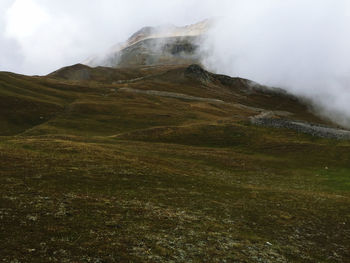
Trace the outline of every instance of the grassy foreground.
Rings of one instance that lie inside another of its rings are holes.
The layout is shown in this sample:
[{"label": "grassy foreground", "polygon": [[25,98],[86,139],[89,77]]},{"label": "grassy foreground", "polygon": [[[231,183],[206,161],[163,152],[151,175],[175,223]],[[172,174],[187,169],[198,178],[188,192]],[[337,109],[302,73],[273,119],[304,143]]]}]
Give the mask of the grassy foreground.
[{"label": "grassy foreground", "polygon": [[[233,103],[243,103],[251,107],[270,107],[274,110],[290,110],[298,119],[319,120],[290,98],[258,93],[244,95],[236,87],[227,89],[222,85],[202,82],[183,77],[182,69],[171,69],[167,72],[152,69],[152,78],[126,83],[117,83],[98,81],[82,82],[33,77],[27,77],[1,73],[0,80],[1,111],[0,162],[0,262],[350,262],[350,142],[322,139],[288,130],[258,127],[249,124],[248,117],[255,114],[251,108],[239,107]],[[126,86],[132,88],[171,91],[195,96],[225,100],[226,104],[118,92],[118,88]]]}]

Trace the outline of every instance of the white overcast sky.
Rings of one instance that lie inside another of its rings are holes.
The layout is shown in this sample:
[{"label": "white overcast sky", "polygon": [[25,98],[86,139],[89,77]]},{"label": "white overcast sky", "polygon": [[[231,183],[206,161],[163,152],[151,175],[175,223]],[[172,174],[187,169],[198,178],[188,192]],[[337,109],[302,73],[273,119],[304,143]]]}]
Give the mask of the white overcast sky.
[{"label": "white overcast sky", "polygon": [[221,21],[211,34],[204,46],[209,52],[204,64],[212,70],[221,73],[248,78],[264,84],[282,87],[293,93],[308,97],[327,110],[328,116],[336,118],[338,122],[350,126],[350,0],[345,0],[0,0],[0,71],[10,71],[26,74],[45,74],[67,65],[78,63],[95,54],[103,52],[113,45],[124,40],[143,26],[170,23],[177,25],[191,24],[210,17],[220,17]]},{"label": "white overcast sky", "polygon": [[27,74],[46,74],[60,67],[81,61],[92,55],[103,51],[115,44],[124,40],[137,30],[144,26],[171,23],[179,25],[194,23],[211,15],[211,7],[215,1],[211,1],[206,4],[202,1],[184,0],[84,0],[0,0],[0,48],[1,52],[0,69]]}]

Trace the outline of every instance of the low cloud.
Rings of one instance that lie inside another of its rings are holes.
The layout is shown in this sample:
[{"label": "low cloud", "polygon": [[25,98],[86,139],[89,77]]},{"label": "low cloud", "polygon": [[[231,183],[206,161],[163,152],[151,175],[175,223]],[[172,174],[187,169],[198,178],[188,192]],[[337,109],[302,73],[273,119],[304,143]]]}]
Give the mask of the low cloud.
[{"label": "low cloud", "polygon": [[287,1],[255,1],[253,5],[251,1],[244,1],[236,2],[236,8],[231,9],[231,13],[221,18],[211,32],[205,46],[208,56],[205,60],[207,67],[217,72],[243,77],[268,85],[283,88],[294,94],[300,95],[312,100],[315,104],[318,112],[345,126],[350,127],[350,52],[349,48],[350,42],[350,4],[346,1]]},{"label": "low cloud", "polygon": [[[57,1],[37,0],[3,0],[0,4],[0,43],[2,47],[6,41],[15,45],[6,45],[6,48],[1,50],[0,70],[10,70],[25,74],[47,74],[61,67],[83,61],[87,58],[108,49],[113,45],[126,39],[134,32],[147,25],[157,25],[169,23],[183,25],[197,22],[210,15],[209,9],[201,8],[200,0],[183,0],[173,1],[151,0],[147,1],[139,0],[126,1],[122,0],[93,0],[89,1],[83,0],[61,0]],[[16,63],[16,67],[12,67],[7,61],[13,60],[13,48],[20,57]]]}]

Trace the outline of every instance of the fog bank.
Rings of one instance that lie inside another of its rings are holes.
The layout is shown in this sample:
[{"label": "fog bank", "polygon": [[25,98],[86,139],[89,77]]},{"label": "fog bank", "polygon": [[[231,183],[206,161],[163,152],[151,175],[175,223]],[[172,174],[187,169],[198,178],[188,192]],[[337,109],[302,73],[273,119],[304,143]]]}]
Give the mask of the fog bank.
[{"label": "fog bank", "polygon": [[244,1],[236,2],[236,8],[231,9],[230,14],[220,18],[211,32],[204,47],[208,55],[205,59],[205,64],[211,70],[225,74],[247,78],[268,85],[283,88],[294,94],[304,96],[315,102],[318,111],[341,124],[350,127],[350,29],[350,2],[344,1],[310,1],[256,1],[253,6],[250,1]]}]

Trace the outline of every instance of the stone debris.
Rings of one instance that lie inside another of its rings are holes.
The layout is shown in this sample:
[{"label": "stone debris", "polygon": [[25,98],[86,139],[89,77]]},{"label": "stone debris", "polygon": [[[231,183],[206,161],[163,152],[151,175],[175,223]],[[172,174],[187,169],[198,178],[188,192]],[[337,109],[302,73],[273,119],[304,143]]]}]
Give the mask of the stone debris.
[{"label": "stone debris", "polygon": [[271,112],[263,112],[256,116],[250,118],[251,123],[255,125],[271,127],[276,128],[284,128],[294,130],[300,133],[310,134],[310,135],[318,137],[334,139],[341,140],[350,140],[350,131],[346,130],[338,129],[325,126],[318,124],[309,123],[305,122],[291,120],[283,118],[277,118],[273,116],[277,116]]}]

